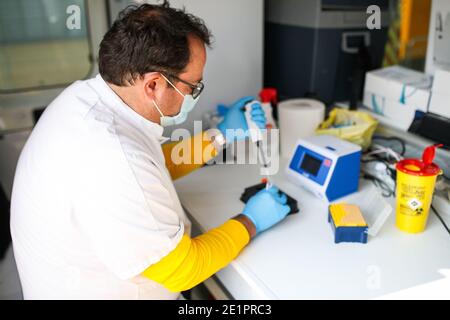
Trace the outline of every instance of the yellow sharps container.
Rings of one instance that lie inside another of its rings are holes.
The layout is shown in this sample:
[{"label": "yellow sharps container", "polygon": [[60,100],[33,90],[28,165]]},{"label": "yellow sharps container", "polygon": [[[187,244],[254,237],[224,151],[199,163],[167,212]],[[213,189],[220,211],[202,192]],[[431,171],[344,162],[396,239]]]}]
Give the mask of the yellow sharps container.
[{"label": "yellow sharps container", "polygon": [[411,233],[418,233],[424,231],[427,221],[431,204],[437,176],[442,173],[441,169],[433,161],[435,154],[435,149],[443,145],[434,145],[426,148],[421,159],[405,159],[398,162],[396,166],[397,172],[396,201],[396,225],[400,230]]}]

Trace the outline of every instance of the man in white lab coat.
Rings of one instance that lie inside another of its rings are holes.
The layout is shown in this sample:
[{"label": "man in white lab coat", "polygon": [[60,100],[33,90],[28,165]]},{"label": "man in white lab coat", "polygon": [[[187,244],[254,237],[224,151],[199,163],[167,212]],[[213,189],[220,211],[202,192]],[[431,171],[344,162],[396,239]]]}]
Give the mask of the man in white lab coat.
[{"label": "man in white lab coat", "polygon": [[[198,163],[175,165],[170,158],[176,143],[163,144],[163,127],[181,123],[195,104],[204,87],[201,81],[206,60],[205,46],[210,44],[210,33],[201,20],[181,10],[172,9],[166,2],[160,5],[146,5],[125,9],[104,37],[99,52],[99,75],[92,79],[76,82],[63,91],[47,108],[35,127],[23,150],[17,167],[12,196],[11,228],[14,252],[24,295],[28,299],[177,299],[180,292],[197,285],[234,259],[252,237],[282,220],[289,211],[285,196],[275,188],[262,191],[250,199],[242,212],[220,226],[194,238],[190,238],[190,223],[181,206],[172,181],[200,167]],[[242,109],[249,99],[241,99],[230,108],[215,133],[201,134],[203,150],[211,150],[202,160],[207,162],[221,150],[231,129],[248,129]],[[252,108],[252,120],[262,128],[265,124],[265,116],[257,102]],[[179,143],[190,143],[195,137]]]}]

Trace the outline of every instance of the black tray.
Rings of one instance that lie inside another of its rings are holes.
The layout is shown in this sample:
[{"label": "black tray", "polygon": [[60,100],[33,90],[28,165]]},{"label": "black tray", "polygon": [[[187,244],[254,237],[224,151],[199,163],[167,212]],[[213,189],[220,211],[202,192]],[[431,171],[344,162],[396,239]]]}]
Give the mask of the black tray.
[{"label": "black tray", "polygon": [[[245,188],[240,198],[241,201],[245,203],[249,200],[249,198],[264,188],[265,188],[266,184],[267,183],[261,183],[256,185]],[[291,209],[288,215],[298,213],[299,211],[297,200],[291,197],[287,194],[286,193],[287,199],[287,204],[290,208]],[[282,190],[279,191],[284,193]]]}]

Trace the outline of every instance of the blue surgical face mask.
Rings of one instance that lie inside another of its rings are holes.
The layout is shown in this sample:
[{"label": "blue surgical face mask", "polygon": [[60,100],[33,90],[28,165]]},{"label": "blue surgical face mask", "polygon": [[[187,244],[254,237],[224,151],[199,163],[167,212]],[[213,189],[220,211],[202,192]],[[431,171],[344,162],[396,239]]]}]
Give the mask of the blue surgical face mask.
[{"label": "blue surgical face mask", "polygon": [[152,101],[154,105],[160,114],[160,124],[164,127],[176,125],[183,123],[187,117],[189,112],[193,109],[197,102],[199,98],[194,99],[192,95],[185,95],[169,80],[162,74],[161,74],[168,83],[182,96],[183,96],[183,100],[182,105],[178,114],[174,116],[164,116],[164,115],[154,100]]}]

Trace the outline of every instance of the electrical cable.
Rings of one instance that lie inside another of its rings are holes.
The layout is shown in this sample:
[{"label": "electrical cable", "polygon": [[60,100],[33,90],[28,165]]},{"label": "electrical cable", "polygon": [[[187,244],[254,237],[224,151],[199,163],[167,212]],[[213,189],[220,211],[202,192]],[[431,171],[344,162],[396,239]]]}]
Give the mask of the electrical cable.
[{"label": "electrical cable", "polygon": [[367,159],[368,157],[372,157],[377,156],[380,154],[386,154],[386,159],[387,161],[391,161],[391,157],[395,162],[400,161],[403,157],[390,148],[385,147],[381,145],[374,144],[373,146],[373,150],[372,150],[368,152],[363,155],[363,159]]},{"label": "electrical cable", "polygon": [[401,146],[402,149],[401,150],[400,155],[404,156],[404,155],[406,151],[406,145],[405,141],[397,137],[387,137],[379,136],[375,136],[371,139],[375,140],[378,139],[378,140],[395,141],[399,142]]},{"label": "electrical cable", "polygon": [[393,196],[395,196],[395,190],[392,190],[386,182],[385,182],[381,179],[373,175],[368,173],[364,173],[362,177],[367,180],[370,180],[375,186],[380,188],[383,192],[382,191],[382,196],[387,198]]}]

